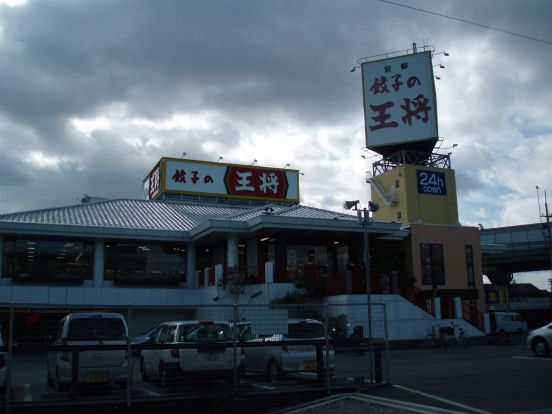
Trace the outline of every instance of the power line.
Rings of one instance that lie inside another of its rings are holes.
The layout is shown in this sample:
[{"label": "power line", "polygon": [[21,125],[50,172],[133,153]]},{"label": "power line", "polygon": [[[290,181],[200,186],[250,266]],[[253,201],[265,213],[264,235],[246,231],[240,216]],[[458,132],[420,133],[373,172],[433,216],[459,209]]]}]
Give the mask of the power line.
[{"label": "power line", "polygon": [[380,0],[380,2],[388,3],[393,5],[410,9],[417,11],[426,13],[469,24],[492,30],[531,40],[547,44],[552,46],[552,41],[545,40],[526,35],[521,34],[505,30],[474,22],[463,19],[434,12],[422,9],[391,1],[387,0]]}]

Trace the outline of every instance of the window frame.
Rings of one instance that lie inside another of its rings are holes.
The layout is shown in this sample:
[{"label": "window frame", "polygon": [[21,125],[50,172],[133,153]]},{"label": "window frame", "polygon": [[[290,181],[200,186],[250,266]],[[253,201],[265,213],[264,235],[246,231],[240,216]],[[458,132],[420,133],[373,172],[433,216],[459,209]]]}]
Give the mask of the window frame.
[{"label": "window frame", "polygon": [[446,285],[444,262],[444,249],[443,244],[429,243],[420,243],[420,261],[421,269],[422,285],[427,285],[435,287],[439,285]]},{"label": "window frame", "polygon": [[[2,276],[10,279],[15,283],[81,283],[85,280],[92,280],[94,272],[94,262],[95,248],[94,241],[89,239],[57,237],[41,237],[16,235],[12,236],[5,236],[3,241],[2,264]],[[34,258],[25,260],[29,264],[25,266],[24,256],[30,257],[31,253]],[[73,261],[65,261],[60,258],[65,255]],[[26,247],[26,253],[22,253]]]}]

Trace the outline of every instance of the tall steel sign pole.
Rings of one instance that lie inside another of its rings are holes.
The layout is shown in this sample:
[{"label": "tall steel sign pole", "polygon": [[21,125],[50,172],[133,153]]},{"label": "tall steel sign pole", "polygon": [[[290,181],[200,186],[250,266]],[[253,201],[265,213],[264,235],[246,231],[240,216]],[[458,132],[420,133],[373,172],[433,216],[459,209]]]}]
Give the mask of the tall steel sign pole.
[{"label": "tall steel sign pole", "polygon": [[544,192],[545,202],[545,211],[547,228],[549,256],[551,273],[551,278],[549,279],[551,291],[552,289],[552,238],[550,220],[550,216],[548,208],[546,191]]}]

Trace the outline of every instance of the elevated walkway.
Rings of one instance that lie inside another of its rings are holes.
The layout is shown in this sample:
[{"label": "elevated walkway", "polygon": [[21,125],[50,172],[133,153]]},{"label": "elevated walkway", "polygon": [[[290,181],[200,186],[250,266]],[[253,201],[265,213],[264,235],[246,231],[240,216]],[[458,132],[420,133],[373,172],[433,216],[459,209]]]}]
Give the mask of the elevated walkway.
[{"label": "elevated walkway", "polygon": [[494,283],[492,274],[550,270],[550,252],[546,235],[546,228],[544,224],[538,223],[533,224],[486,229],[482,229],[480,233],[481,246],[483,266],[483,271]]}]

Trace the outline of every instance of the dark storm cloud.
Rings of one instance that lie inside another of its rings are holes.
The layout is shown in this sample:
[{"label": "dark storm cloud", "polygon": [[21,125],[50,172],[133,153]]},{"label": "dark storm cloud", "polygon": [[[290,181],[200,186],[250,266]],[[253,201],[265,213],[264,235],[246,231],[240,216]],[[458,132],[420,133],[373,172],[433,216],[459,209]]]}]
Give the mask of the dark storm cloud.
[{"label": "dark storm cloud", "polygon": [[0,187],[18,187],[26,184],[31,182],[32,178],[25,167],[25,166],[16,160],[9,157],[3,154],[0,154]]},{"label": "dark storm cloud", "polygon": [[[41,1],[30,2],[27,6],[5,10],[2,17],[6,41],[18,46],[10,54],[10,63],[3,66],[10,81],[4,84],[1,93],[9,98],[1,107],[3,111],[24,121],[46,123],[47,118],[59,119],[69,114],[83,114],[107,102],[131,100],[131,107],[138,112],[147,111],[153,116],[189,106],[224,107],[236,109],[286,102],[306,115],[312,110],[319,119],[325,107],[328,114],[334,114],[337,106],[345,105],[335,74],[341,72],[340,80],[347,75],[351,57],[339,46],[346,39],[354,42],[354,36],[325,27],[328,22],[325,13],[337,10],[331,3],[317,2],[317,13],[312,13],[313,2],[272,4],[260,3],[207,2],[95,1],[91,2]],[[353,17],[344,13],[337,13],[344,20]],[[156,105],[148,101],[152,95],[156,97]],[[294,6],[292,16],[286,4]]]}]

